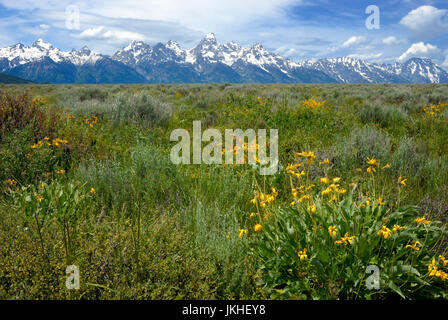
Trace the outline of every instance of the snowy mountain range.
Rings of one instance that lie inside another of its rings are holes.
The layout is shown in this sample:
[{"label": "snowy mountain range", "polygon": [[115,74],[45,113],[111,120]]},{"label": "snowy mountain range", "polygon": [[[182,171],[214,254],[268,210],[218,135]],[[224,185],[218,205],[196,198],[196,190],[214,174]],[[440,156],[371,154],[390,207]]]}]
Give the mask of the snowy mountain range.
[{"label": "snowy mountain range", "polygon": [[349,57],[329,59],[315,59],[297,62],[268,51],[260,44],[245,48],[234,42],[219,44],[211,32],[205,36],[196,47],[189,50],[183,50],[177,42],[169,41],[165,44],[159,43],[153,46],[140,41],[134,41],[111,56],[104,55],[92,51],[86,47],[79,50],[63,51],[40,39],[31,46],[18,44],[0,49],[0,72],[39,82],[60,83],[196,83],[219,82],[244,83],[448,83],[448,73],[428,59],[422,58],[413,58],[403,63],[387,64],[376,64]]}]

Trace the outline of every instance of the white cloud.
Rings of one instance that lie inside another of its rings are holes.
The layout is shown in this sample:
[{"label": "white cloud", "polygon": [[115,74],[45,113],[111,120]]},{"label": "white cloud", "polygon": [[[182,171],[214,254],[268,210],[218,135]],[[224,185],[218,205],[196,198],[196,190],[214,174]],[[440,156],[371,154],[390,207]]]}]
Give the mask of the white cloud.
[{"label": "white cloud", "polygon": [[113,30],[107,29],[103,26],[93,28],[89,28],[83,31],[77,35],[73,35],[73,37],[88,40],[97,39],[101,39],[108,40],[114,42],[121,43],[126,41],[135,40],[141,40],[141,41],[145,40],[144,35],[138,33],[120,30]]},{"label": "white cloud", "polygon": [[50,26],[46,24],[40,24],[38,27],[34,28],[30,31],[30,33],[36,36],[42,36],[47,34],[50,28]]},{"label": "white cloud", "polygon": [[382,41],[384,45],[392,46],[402,44],[408,42],[404,39],[398,39],[394,36],[391,36],[386,38]]},{"label": "white cloud", "polygon": [[341,46],[345,48],[352,47],[355,45],[362,44],[366,42],[367,42],[367,38],[363,36],[352,36],[346,41]]},{"label": "white cloud", "polygon": [[99,26],[101,27],[94,28],[90,28],[85,30],[80,33],[77,37],[84,39],[93,39],[104,38],[103,33],[104,35],[105,30],[104,26]]},{"label": "white cloud", "polygon": [[400,24],[408,28],[411,32],[414,38],[427,39],[431,38],[443,33],[448,32],[448,10],[444,9],[439,9],[435,7],[431,6],[421,6],[416,9],[409,12],[406,16],[401,19]]},{"label": "white cloud", "polygon": [[341,51],[345,51],[350,48],[359,50],[360,49],[364,50],[366,49],[370,49],[370,47],[368,46],[364,46],[360,47],[359,45],[363,44],[367,42],[367,38],[363,36],[352,36],[341,44],[333,45],[324,50],[317,54],[320,56],[324,56],[330,53],[333,53]]},{"label": "white cloud", "polygon": [[363,60],[367,60],[378,59],[383,56],[383,53],[372,53],[370,54],[353,54],[347,55],[350,57]]},{"label": "white cloud", "polygon": [[58,11],[64,20],[65,8],[69,5],[75,4],[79,7],[81,15],[81,26],[84,12],[111,18],[148,20],[155,20],[179,23],[204,32],[219,31],[231,27],[236,23],[240,26],[257,19],[266,21],[284,16],[283,8],[291,4],[299,5],[305,0],[231,0],[221,1],[199,0],[175,0],[153,1],[131,0],[124,1],[120,0],[108,0],[82,1],[75,3],[71,0],[0,0],[0,4],[8,8],[23,10],[30,10],[34,9]]},{"label": "white cloud", "polygon": [[441,50],[435,46],[428,43],[429,44],[424,44],[423,42],[419,42],[418,43],[414,43],[411,47],[398,58],[398,62],[399,60],[401,62],[413,57],[430,57],[432,54],[437,53]]},{"label": "white cloud", "polygon": [[[119,30],[144,35],[147,42],[151,44],[173,40],[177,41],[187,48],[194,47],[207,32],[215,32],[219,42],[236,41],[243,45],[251,45],[255,42],[260,41],[266,46],[276,47],[290,43],[292,37],[298,37],[298,29],[302,33],[304,29],[297,20],[290,17],[285,9],[290,5],[302,5],[309,0],[228,0],[224,1],[212,0],[166,0],[162,1],[154,0],[94,0],[0,0],[0,4],[9,9],[19,9],[27,19],[38,19],[50,25],[54,31],[51,35],[55,42],[69,49],[73,46],[83,46],[86,41],[88,46],[97,51],[102,50],[111,55],[120,47],[112,43],[111,36],[107,40],[99,41],[91,36],[89,41],[89,32],[82,34],[87,39],[74,38],[71,33],[77,32],[79,37],[82,30],[93,29],[103,26],[108,30]],[[80,31],[66,30],[66,9],[67,5],[78,5],[80,14]],[[114,39],[127,37],[126,35],[115,32]],[[279,45],[279,33],[282,38],[291,37]],[[305,32],[309,33],[311,28],[307,24]],[[277,29],[274,36],[271,29]],[[14,37],[19,38],[18,32]],[[257,35],[264,32],[263,36]],[[103,34],[104,38],[109,34]]]}]

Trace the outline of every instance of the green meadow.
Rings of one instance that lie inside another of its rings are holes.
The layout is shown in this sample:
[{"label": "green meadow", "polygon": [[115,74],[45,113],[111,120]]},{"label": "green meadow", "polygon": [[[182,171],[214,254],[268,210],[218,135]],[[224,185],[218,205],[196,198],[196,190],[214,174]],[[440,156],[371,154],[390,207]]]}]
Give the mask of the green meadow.
[{"label": "green meadow", "polygon": [[[448,221],[448,85],[301,85],[190,84],[186,85],[2,85],[0,93],[0,299],[405,299],[446,299],[448,279],[447,225]],[[181,128],[192,132],[193,121],[201,121],[202,129],[215,128],[224,134],[225,129],[278,129],[279,170],[274,175],[260,175],[258,165],[238,164],[174,164],[170,161],[171,131]],[[80,288],[69,290],[66,286],[66,267],[76,265],[80,272]],[[376,273],[365,272],[369,266],[375,266]]]}]

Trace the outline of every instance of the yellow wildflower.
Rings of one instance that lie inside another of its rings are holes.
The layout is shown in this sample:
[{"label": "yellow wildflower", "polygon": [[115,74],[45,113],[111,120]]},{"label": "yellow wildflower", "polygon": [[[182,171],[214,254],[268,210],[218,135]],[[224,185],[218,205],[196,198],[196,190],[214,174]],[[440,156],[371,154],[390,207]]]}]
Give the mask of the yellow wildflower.
[{"label": "yellow wildflower", "polygon": [[306,253],[307,251],[307,250],[305,247],[303,250],[299,250],[298,253],[298,255],[301,261],[307,260],[308,257]]},{"label": "yellow wildflower", "polygon": [[379,166],[379,164],[377,160],[378,159],[372,158],[373,159],[367,158],[368,160],[368,164],[371,166]]},{"label": "yellow wildflower", "polygon": [[238,238],[240,238],[244,235],[242,234],[247,235],[248,231],[247,229],[238,229]]},{"label": "yellow wildflower", "polygon": [[420,250],[419,246],[421,246],[421,243],[419,241],[413,240],[412,245],[406,245],[406,248],[410,248],[415,251],[419,251]]},{"label": "yellow wildflower", "polygon": [[432,222],[430,220],[426,220],[424,216],[420,217],[417,217],[414,221],[417,223],[421,223],[426,225]]},{"label": "yellow wildflower", "polygon": [[388,228],[386,226],[382,226],[380,230],[379,230],[377,234],[380,236],[383,236],[384,239],[388,239],[392,234],[392,231]]},{"label": "yellow wildflower", "polygon": [[353,243],[353,239],[357,238],[355,237],[357,236],[349,236],[349,232],[345,233],[344,237],[341,237],[341,239],[335,241],[335,244],[343,244],[348,245],[348,244],[352,245]]},{"label": "yellow wildflower", "polygon": [[254,227],[254,231],[257,232],[261,231],[262,229],[262,225],[260,224],[256,224]]},{"label": "yellow wildflower", "polygon": [[392,233],[397,233],[398,231],[407,229],[407,227],[402,226],[395,224],[393,227],[392,231],[394,232]]},{"label": "yellow wildflower", "polygon": [[41,194],[37,194],[36,197],[40,203],[43,199],[43,196]]},{"label": "yellow wildflower", "polygon": [[336,225],[332,226],[329,226],[328,228],[328,232],[331,237],[336,237],[337,234]]},{"label": "yellow wildflower", "polygon": [[7,183],[11,186],[12,186],[18,183],[13,179],[9,179],[5,181],[7,182],[5,183]]}]

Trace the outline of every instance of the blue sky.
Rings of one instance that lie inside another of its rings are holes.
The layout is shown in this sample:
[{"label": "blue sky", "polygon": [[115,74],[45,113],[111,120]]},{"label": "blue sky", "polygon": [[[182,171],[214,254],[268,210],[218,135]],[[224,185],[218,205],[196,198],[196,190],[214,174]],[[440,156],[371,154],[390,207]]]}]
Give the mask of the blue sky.
[{"label": "blue sky", "polygon": [[[84,0],[0,0],[0,47],[17,43],[32,44],[36,39],[41,38],[64,50],[77,49],[85,45],[94,50],[107,54],[112,54],[132,40],[141,40],[152,44],[174,40],[187,49],[193,47],[206,33],[213,32],[220,43],[235,41],[245,46],[249,46],[259,42],[267,49],[297,61],[312,58],[351,56],[375,62],[388,62],[403,61],[414,56],[431,58],[448,69],[448,0],[435,1],[393,0],[347,0],[219,0],[98,0],[94,1]],[[380,29],[368,29],[365,24],[367,18],[366,9],[369,5],[376,5],[380,11]],[[79,11],[79,27],[72,18],[73,8]]]}]

